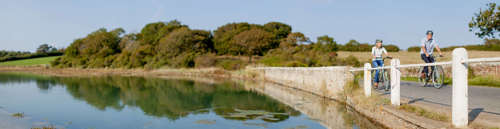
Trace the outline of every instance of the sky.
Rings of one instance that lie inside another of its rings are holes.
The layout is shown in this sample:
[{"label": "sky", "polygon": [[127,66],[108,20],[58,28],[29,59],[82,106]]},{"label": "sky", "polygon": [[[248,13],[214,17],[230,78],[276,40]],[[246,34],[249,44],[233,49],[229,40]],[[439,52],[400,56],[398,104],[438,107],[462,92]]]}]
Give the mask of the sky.
[{"label": "sky", "polygon": [[262,24],[273,21],[281,22],[291,25],[294,32],[301,32],[314,41],[318,36],[327,35],[333,37],[338,43],[343,44],[352,39],[365,43],[372,43],[377,39],[383,39],[385,43],[395,44],[404,49],[410,46],[418,45],[420,40],[424,38],[426,30],[434,30],[436,41],[442,46],[473,44],[483,43],[482,39],[476,37],[473,32],[469,31],[468,24],[474,15],[489,2],[500,3],[500,0],[0,0],[0,50],[33,51],[41,44],[46,43],[60,48],[69,46],[75,39],[84,37],[88,34],[100,28],[114,29],[120,27],[125,29],[129,33],[139,32],[147,23],[162,21],[178,20],[194,29],[214,30],[218,27],[231,22],[244,22]]}]

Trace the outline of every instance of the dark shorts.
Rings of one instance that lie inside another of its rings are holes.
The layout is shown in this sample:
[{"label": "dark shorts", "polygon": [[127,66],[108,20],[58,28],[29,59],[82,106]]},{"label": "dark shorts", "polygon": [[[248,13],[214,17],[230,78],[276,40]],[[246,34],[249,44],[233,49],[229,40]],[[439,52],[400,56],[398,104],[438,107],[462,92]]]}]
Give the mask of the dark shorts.
[{"label": "dark shorts", "polygon": [[[422,61],[423,59],[425,63],[434,63],[435,61],[433,57],[431,56],[433,55],[429,55],[429,57],[425,57],[427,56],[425,54],[421,54]],[[423,72],[424,73],[427,75],[428,73],[428,67],[424,67]],[[434,68],[434,66],[431,66],[431,68]]]},{"label": "dark shorts", "polygon": [[429,55],[429,57],[425,57],[427,56],[425,54],[421,54],[422,61],[423,59],[425,63],[434,63],[435,61],[433,57],[431,56],[433,55]]}]

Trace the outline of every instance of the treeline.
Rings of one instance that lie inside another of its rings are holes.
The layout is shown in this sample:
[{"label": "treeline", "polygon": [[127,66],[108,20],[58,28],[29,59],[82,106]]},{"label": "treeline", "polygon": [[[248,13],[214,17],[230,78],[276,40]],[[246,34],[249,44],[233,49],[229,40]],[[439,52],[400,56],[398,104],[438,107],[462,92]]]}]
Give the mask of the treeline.
[{"label": "treeline", "polygon": [[59,50],[54,47],[47,44],[41,44],[37,49],[35,53],[30,52],[26,51],[27,52],[17,51],[9,51],[1,50],[0,53],[0,62],[17,60],[26,59],[36,58],[43,57],[54,56],[58,56],[62,55],[64,50],[62,49]]},{"label": "treeline", "polygon": [[[258,24],[243,23],[230,23],[219,27],[212,32],[205,30],[198,30],[192,29],[176,20],[166,22],[159,22],[147,24],[139,33],[132,33],[126,34],[124,30],[120,28],[112,30],[100,29],[89,34],[86,37],[77,39],[67,48],[63,56],[52,62],[52,66],[61,67],[100,68],[104,67],[117,68],[144,68],[148,69],[164,67],[171,67],[175,68],[186,67],[222,67],[228,69],[236,69],[244,67],[248,63],[262,63],[266,65],[281,66],[285,65],[300,66],[349,65],[356,65],[357,59],[338,59],[335,52],[341,50],[362,51],[359,46],[363,45],[354,40],[351,44],[341,45],[337,44],[332,37],[326,36],[318,37],[317,42],[312,42],[303,34],[299,32],[292,32],[292,27],[286,24],[278,22],[270,22],[262,25]],[[247,59],[238,57],[246,55]],[[366,44],[370,51],[371,45]],[[282,56],[276,61],[277,55]],[[256,59],[262,59],[259,61],[252,61]]]},{"label": "treeline", "polygon": [[[371,51],[371,50],[374,45],[374,43],[359,43],[358,41],[354,40],[350,40],[344,45],[340,45],[339,48],[340,51],[360,51],[364,52]],[[387,46],[385,42],[383,46],[387,51],[392,52],[396,52],[400,51],[400,48],[398,46],[391,44],[387,44]]]},{"label": "treeline", "polygon": [[[498,39],[485,39],[484,44],[472,45],[456,46],[452,46],[441,48],[442,51],[451,51],[455,49],[456,48],[464,48],[468,50],[485,51],[500,51],[500,40]],[[408,48],[408,51],[414,51],[412,52],[420,51],[421,46],[413,46]]]}]

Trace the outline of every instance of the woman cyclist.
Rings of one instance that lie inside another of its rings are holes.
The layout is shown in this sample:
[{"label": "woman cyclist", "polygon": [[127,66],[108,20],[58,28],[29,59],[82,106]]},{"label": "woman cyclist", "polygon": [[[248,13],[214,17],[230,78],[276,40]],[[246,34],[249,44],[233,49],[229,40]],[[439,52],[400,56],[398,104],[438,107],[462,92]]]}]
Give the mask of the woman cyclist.
[{"label": "woman cyclist", "polygon": [[[383,41],[381,40],[376,40],[376,44],[375,45],[372,49],[372,55],[373,59],[372,60],[372,64],[374,67],[375,68],[380,67],[384,64],[383,57],[382,55],[385,54],[387,56],[389,56],[386,49],[382,46]],[[374,78],[374,82],[375,89],[378,89],[379,76],[380,76],[379,73],[380,70],[376,70],[376,72]]]}]

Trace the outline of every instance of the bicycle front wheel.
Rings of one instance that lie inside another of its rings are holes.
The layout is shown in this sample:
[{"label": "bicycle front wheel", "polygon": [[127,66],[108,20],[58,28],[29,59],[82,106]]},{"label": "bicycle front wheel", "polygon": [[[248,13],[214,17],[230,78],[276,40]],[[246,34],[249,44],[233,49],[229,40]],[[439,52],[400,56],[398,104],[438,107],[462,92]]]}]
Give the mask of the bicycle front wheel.
[{"label": "bicycle front wheel", "polygon": [[390,74],[388,73],[389,72],[384,70],[383,74],[383,78],[385,91],[388,91],[390,88],[391,83],[390,82]]},{"label": "bicycle front wheel", "polygon": [[433,83],[434,87],[438,89],[442,87],[444,84],[444,71],[442,67],[443,66],[435,66],[434,70],[433,71],[433,75],[432,80],[433,78]]},{"label": "bicycle front wheel", "polygon": [[418,81],[423,84],[424,84],[424,87],[427,86],[428,81],[425,77],[424,79],[421,75],[424,73],[424,67],[427,67],[425,66],[421,67],[420,67],[417,74],[419,75],[417,75],[418,77]]}]

